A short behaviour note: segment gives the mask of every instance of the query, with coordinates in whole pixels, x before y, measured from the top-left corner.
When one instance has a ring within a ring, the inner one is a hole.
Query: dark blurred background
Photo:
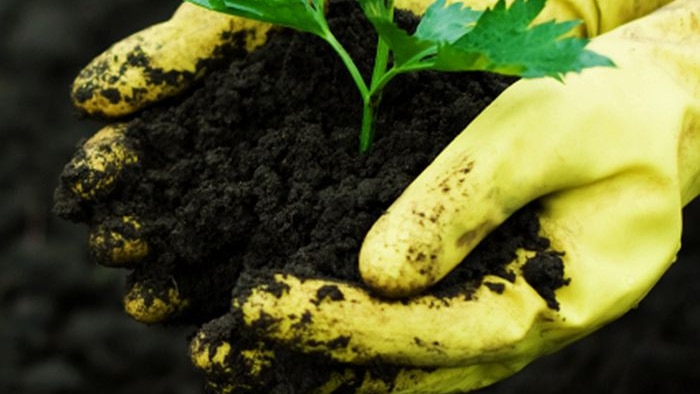
[[[159,393],[192,394],[201,393],[201,383],[187,357],[187,334],[192,330],[144,326],[128,318],[120,308],[124,276],[122,272],[95,267],[89,259],[86,248],[87,232],[85,227],[67,223],[51,215],[52,194],[60,171],[71,155],[77,142],[101,127],[97,122],[79,120],[72,110],[69,100],[69,84],[81,67],[113,42],[156,21],[164,20],[178,6],[178,1],[113,0],[107,1],[79,0],[0,0],[0,393],[72,393]]]
[[[180,4],[177,0],[154,2],[143,0],[0,0],[0,393],[84,393],[177,394],[202,393],[201,381],[190,365],[186,350],[190,328],[147,327],[133,321],[120,310],[124,273],[100,268],[91,263],[86,248],[87,229],[54,218],[50,212],[53,190],[62,167],[68,161],[77,142],[101,127],[96,121],[79,120],[70,107],[68,93],[70,82],[84,64],[119,38],[155,22],[163,20]],[[674,266],[636,310],[597,333],[559,353],[540,360],[516,376],[480,393],[692,393],[700,386],[700,288],[695,281],[700,278],[700,201],[686,209],[683,252]]]

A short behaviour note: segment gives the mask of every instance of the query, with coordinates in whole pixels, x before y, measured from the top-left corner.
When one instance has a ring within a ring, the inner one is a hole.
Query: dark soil
[[[58,3],[46,0],[6,1],[0,5],[0,88],[0,160],[0,315],[0,393],[196,393],[201,383],[188,366],[185,336],[181,331],[141,326],[128,320],[120,310],[121,273],[90,266],[83,227],[66,225],[50,216],[51,197],[59,170],[68,160],[76,141],[98,128],[96,122],[77,122],[68,106],[68,85],[81,66],[112,42],[145,25],[163,19],[174,4],[160,5],[133,0],[114,0],[105,5],[82,0],[68,0]],[[700,317],[697,301],[700,289],[695,283],[700,274],[700,211],[696,201],[685,213],[683,249],[676,264],[642,303],[624,318],[558,353],[536,362],[513,378],[478,392],[485,393],[635,393],[644,392],[679,393],[693,392],[700,382]],[[331,116],[350,117],[357,100],[348,93],[348,106]],[[357,124],[350,121],[347,134],[354,140]],[[402,92],[405,81],[395,81],[393,89]],[[463,112],[457,120],[465,123]],[[346,76],[338,71],[338,81]]]

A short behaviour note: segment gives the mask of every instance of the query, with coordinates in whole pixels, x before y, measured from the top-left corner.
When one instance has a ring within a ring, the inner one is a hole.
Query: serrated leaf
[[[185,0],[194,4],[216,11],[251,19],[288,27],[322,36],[325,34],[325,23],[322,17],[318,17],[323,13],[324,0]]]
[[[545,0],[517,0],[507,9],[504,0],[500,0],[493,9],[485,11],[474,28],[451,45],[439,49],[435,59],[434,69],[449,71],[462,71],[478,69],[531,78],[549,76],[559,79],[567,72],[578,72],[587,67],[614,65],[609,59],[584,49],[589,40],[573,37],[561,38],[580,22],[574,21],[559,23],[553,21],[531,26],[533,20],[544,7]],[[475,61],[471,65],[466,62],[459,64],[459,59]]]
[[[430,41],[434,43],[452,43],[467,33],[472,29],[482,13],[482,11],[477,11],[458,2],[446,6],[446,0],[437,0],[427,9],[420,22],[414,35],[418,40]]]

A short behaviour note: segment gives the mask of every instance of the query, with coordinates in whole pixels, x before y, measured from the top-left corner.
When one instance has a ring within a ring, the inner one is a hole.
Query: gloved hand
[[[173,267],[164,264],[154,276],[154,269],[146,266],[158,262],[146,259],[154,254],[143,219],[117,204],[105,204],[106,200],[117,201],[132,198],[114,194],[118,184],[139,181],[129,178],[131,169],[139,165],[142,158],[137,148],[138,142],[127,136],[133,123],[126,118],[152,104],[184,92],[222,59],[245,55],[265,42],[269,25],[207,11],[186,2],[181,5],[169,21],[149,27],[117,43],[96,58],[80,72],[72,87],[72,103],[82,114],[113,121],[85,142],[64,169],[56,194],[54,211],[61,216],[72,220],[87,222],[90,227],[89,243],[92,257],[103,266],[133,269],[124,300],[125,311],[139,322],[153,323],[176,319],[189,309],[196,309],[197,305],[191,306],[192,290],[199,279],[211,276],[212,272],[174,272]]]
[[[617,69],[598,68],[567,76],[563,84],[548,79],[522,80],[504,92],[411,184],[368,233],[360,253],[360,271],[372,292],[402,299],[394,301],[374,296],[363,287],[280,274],[268,283],[253,277],[252,290],[235,293],[231,315],[204,327],[191,343],[194,362],[209,374],[212,386],[220,392],[263,391],[287,383],[278,377],[278,371],[290,373],[304,358],[289,355],[289,348],[322,360],[309,369],[319,381],[317,392],[408,393],[445,393],[470,391],[509,376],[537,357],[556,350],[596,330],[636,306],[673,262],[680,245],[681,209],[700,193],[700,56],[695,49],[700,43],[700,0],[678,0],[669,5],[594,39],[590,48],[615,60]],[[513,281],[493,276],[469,300],[460,295],[447,298],[419,294],[449,273],[482,239],[518,209],[538,198],[542,207],[540,214],[541,233],[560,254],[569,284],[556,292],[559,310],[551,309],[526,279],[525,250],[509,266],[517,274]],[[618,6],[598,13],[615,21],[632,20],[635,2],[617,2]],[[607,24],[584,12],[587,31]],[[566,5],[587,11],[595,2],[570,2]]]
[[[262,378],[304,356],[289,356],[288,347],[356,366],[337,366],[320,393],[350,386],[358,392],[450,392],[471,390],[507,376],[538,356],[554,350],[590,332],[628,310],[645,294],[673,259],[678,246],[681,207],[698,195],[700,166],[697,130],[697,62],[690,50],[699,32],[692,31],[699,2],[687,0],[595,40],[593,49],[616,60],[618,70],[591,69],[579,76],[569,76],[564,85],[548,80],[522,81],[505,93],[466,130],[404,194],[371,231],[362,249],[361,269],[366,280],[377,292],[393,296],[412,294],[438,281],[489,232],[526,202],[542,197],[541,233],[551,240],[553,249],[561,251],[570,285],[555,293],[561,309],[554,312],[520,275],[512,282],[494,277],[487,280],[501,288],[501,295],[483,286],[469,302],[458,296],[448,301],[420,295],[397,303],[373,297],[364,289],[327,281],[303,280],[284,275],[236,298],[232,314],[205,327],[191,343],[194,362],[212,375],[212,384],[223,392],[269,384]],[[94,70],[104,70],[110,63],[119,71],[96,86],[95,72],[77,83],[76,97],[87,113],[120,116],[180,90],[179,86],[204,73],[195,66],[214,53],[223,33],[243,27],[263,34],[267,26],[191,9],[161,27],[141,34],[135,43],[115,46],[121,57],[105,55]],[[74,176],[66,179],[79,204],[97,204],[111,189],[123,168],[139,162],[120,126],[111,126],[85,143],[84,157],[76,157],[71,164]],[[93,219],[91,241],[95,254],[108,265],[133,265],[148,253],[148,243],[139,233],[139,220],[114,211],[114,217]],[[591,1],[550,1],[545,15],[584,18],[583,31],[594,35],[647,12],[664,2],[647,2],[643,10],[635,1],[597,13]],[[177,284],[155,289],[136,281],[127,297],[127,311],[144,322],[161,321],[185,308],[189,301],[180,297]],[[161,33],[202,26],[190,22],[208,14],[217,22],[207,22],[202,30],[216,32],[198,55],[184,44],[191,56],[187,66],[170,67],[177,52],[157,44]],[[406,368],[387,368],[382,375],[372,367],[377,361]],[[434,223],[412,213],[439,213]],[[524,254],[510,267],[517,273],[528,256]],[[237,318],[238,332],[219,330]],[[169,86],[153,75],[176,75]],[[318,301],[319,288],[331,291],[333,296]],[[145,54],[133,56],[130,48],[147,48]],[[252,48],[261,42],[254,40],[245,46]],[[87,97],[96,97],[95,104],[88,105]],[[404,7],[422,7],[421,1]],[[129,61],[137,68],[122,68]]]

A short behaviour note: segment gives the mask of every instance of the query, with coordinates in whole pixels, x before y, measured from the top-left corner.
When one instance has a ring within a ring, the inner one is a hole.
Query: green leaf
[[[418,40],[430,41],[434,43],[452,43],[464,35],[470,32],[483,12],[474,10],[459,2],[446,6],[446,0],[437,0],[427,9],[420,22],[414,35]]]
[[[324,6],[324,0],[185,0],[211,10],[288,27],[298,30],[312,33],[323,37],[326,33],[327,27],[323,14]]]
[[[561,38],[580,22],[570,21],[559,23],[552,21],[532,26],[532,22],[545,6],[545,0],[516,0],[508,9],[505,4],[505,0],[500,0],[493,8],[485,11],[473,29],[450,45],[441,47],[438,51],[434,65],[435,69],[449,71],[464,71],[474,69],[484,70],[530,78],[549,76],[559,79],[567,72],[579,72],[584,68],[596,66],[613,66],[612,60],[585,49],[589,40],[573,37]]]

